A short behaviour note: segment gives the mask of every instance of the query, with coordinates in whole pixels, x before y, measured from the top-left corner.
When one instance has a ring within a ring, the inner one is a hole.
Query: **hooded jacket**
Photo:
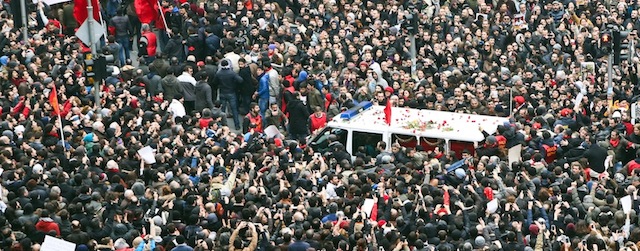
[[[215,77],[214,86],[218,86],[220,94],[235,94],[238,90],[239,86],[242,84],[243,80],[234,70],[233,72],[233,67],[232,62],[228,59],[223,59],[218,67],[218,71]],[[226,62],[225,65],[223,65],[223,62]]]
[[[61,233],[58,225],[52,218],[48,217],[44,218],[40,218],[40,220],[36,223],[35,227],[38,231],[42,232],[47,233],[51,231],[54,230],[59,237]]]
[[[197,111],[201,111],[202,109],[207,108],[212,109],[214,105],[213,103],[212,94],[212,90],[208,83],[205,81],[200,81],[196,84],[195,91],[196,97],[195,104],[195,108]]]
[[[169,74],[162,79],[162,88],[164,91],[164,99],[167,100],[172,100],[178,93],[182,93],[182,84],[181,86],[179,81],[178,83],[178,78],[172,74]]]
[[[161,83],[162,79],[161,77],[154,72],[150,72],[142,78],[143,83],[144,81],[146,91],[152,96],[156,96],[158,93],[163,92],[163,88]]]

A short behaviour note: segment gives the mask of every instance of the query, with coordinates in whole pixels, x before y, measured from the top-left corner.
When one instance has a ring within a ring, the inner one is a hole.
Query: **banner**
[[[57,4],[68,2],[72,1],[70,0],[42,0],[42,2],[50,6]],[[32,3],[36,4],[40,1],[38,0],[32,0]]]
[[[58,101],[56,87],[54,83],[53,86],[53,87],[49,94],[49,101],[51,105],[53,108],[53,115],[58,115],[60,114],[59,103]]]
[[[88,1],[86,0],[74,0],[74,12],[73,14],[76,19],[78,23],[78,25],[81,25],[88,17],[88,9],[87,11]],[[92,1],[93,13],[93,18],[99,22],[100,22],[100,4],[98,0],[90,0]]]
[[[159,13],[158,2],[155,0],[134,0],[134,5],[136,13],[141,23],[146,23],[148,24],[156,20]]]
[[[75,250],[76,248],[76,244],[60,239],[50,236],[46,235],[44,241],[41,246],[40,250],[43,251],[68,251]]]

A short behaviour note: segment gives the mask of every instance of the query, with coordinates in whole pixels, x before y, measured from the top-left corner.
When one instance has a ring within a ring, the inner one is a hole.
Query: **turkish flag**
[[[391,124],[391,113],[392,109],[391,102],[390,100],[387,100],[387,103],[385,109],[384,108],[385,120],[386,124],[389,125]]]
[[[58,101],[56,87],[54,83],[51,91],[49,94],[49,101],[51,105],[53,108],[53,116],[61,114],[60,113],[59,105]]]
[[[88,17],[88,10],[87,12],[88,1],[86,0],[74,0],[74,12],[73,14],[78,23],[78,25],[82,25],[82,24]],[[100,22],[100,4],[98,0],[92,0],[93,14],[93,18],[99,22]]]
[[[134,0],[134,5],[136,13],[141,23],[146,23],[148,24],[157,19],[159,12],[158,1],[156,0]]]

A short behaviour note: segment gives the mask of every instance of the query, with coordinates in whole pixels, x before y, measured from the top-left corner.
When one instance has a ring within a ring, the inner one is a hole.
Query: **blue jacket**
[[[269,84],[270,78],[269,80],[269,75],[265,73],[265,74],[262,75],[259,80],[258,91],[258,97],[261,99],[269,99],[270,95],[269,94]]]
[[[304,241],[297,241],[295,242],[290,244],[288,248],[288,251],[306,251],[310,246],[310,244]]]

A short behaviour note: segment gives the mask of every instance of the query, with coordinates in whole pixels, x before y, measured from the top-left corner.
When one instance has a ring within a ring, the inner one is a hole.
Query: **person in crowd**
[[[139,43],[139,56],[145,59],[145,62],[150,64],[155,60],[157,49],[157,39],[155,33],[151,29],[150,24],[141,24],[141,35]]]
[[[238,111],[238,92],[240,85],[244,82],[241,76],[237,73],[233,71],[232,64],[231,60],[223,59],[220,63],[219,69],[215,76],[214,85],[219,87],[219,96],[222,103],[222,110],[226,112],[227,108],[231,110],[231,115],[233,119],[235,127],[235,130],[240,130],[240,125]]]
[[[212,95],[212,91],[210,86],[207,81],[208,76],[204,70],[195,75],[199,79],[195,87],[195,92],[196,96],[195,103],[195,111],[201,111],[206,108],[213,109],[214,105]]]
[[[196,98],[195,87],[197,84],[197,80],[193,77],[194,71],[193,67],[189,66],[190,65],[185,65],[181,75],[177,77],[177,79],[181,86],[182,92],[184,99],[184,104],[187,114],[191,114],[195,109],[195,100]]]

